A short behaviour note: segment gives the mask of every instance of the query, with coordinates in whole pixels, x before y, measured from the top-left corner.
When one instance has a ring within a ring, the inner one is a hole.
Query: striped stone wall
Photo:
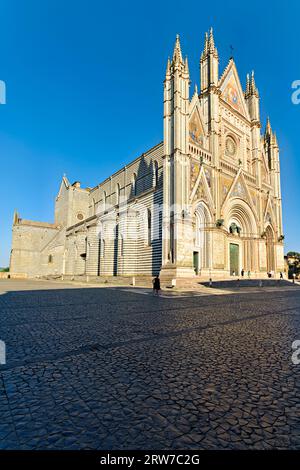
[[[162,190],[163,182],[162,167],[163,145],[159,144],[150,151],[144,154],[133,162],[106,180],[90,192],[90,217],[83,221],[67,229],[66,254],[66,267],[65,274],[71,275],[110,276],[154,275],[159,272],[162,260],[162,215],[160,211],[162,203],[163,194]]]

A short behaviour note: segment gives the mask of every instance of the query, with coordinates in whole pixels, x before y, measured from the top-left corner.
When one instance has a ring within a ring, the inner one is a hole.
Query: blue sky
[[[298,2],[261,1],[197,2],[186,3],[173,0],[144,2],[114,0],[113,2],[64,0],[2,0],[0,7],[1,20],[0,37],[0,80],[5,81],[7,88],[7,104],[0,107],[0,266],[8,266],[13,212],[16,207],[22,217],[46,221],[53,221],[54,199],[64,172],[71,181],[79,179],[84,186],[94,186],[111,173],[162,139],[163,82],[167,57],[172,51],[176,33],[180,34],[183,52],[188,55],[192,82],[199,82],[199,59],[203,44],[204,32],[213,26],[220,57],[220,73],[230,57],[230,45],[234,46],[234,56],[243,87],[246,73],[254,69],[261,98],[261,112],[263,123],[269,114],[272,126],[277,133],[281,154],[284,230],[286,237],[286,250],[300,250],[299,184],[300,164],[299,136],[300,106],[293,105],[291,99],[291,82],[300,79],[300,61],[298,27],[300,8]]]

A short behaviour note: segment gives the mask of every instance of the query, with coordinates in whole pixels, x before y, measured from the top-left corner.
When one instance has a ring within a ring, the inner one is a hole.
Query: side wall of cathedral
[[[12,237],[12,247],[10,261],[10,273],[17,275],[24,276],[33,277],[50,274],[60,274],[62,269],[61,258],[63,252],[64,240],[63,233],[59,245],[58,240],[60,229],[53,224],[40,223],[26,220],[19,219],[14,222]],[[49,255],[47,249],[51,244],[52,246]]]
[[[159,273],[161,265],[161,252],[162,218],[160,211],[162,204],[162,167],[163,145],[159,144],[91,190],[89,194],[89,217],[85,220],[68,227],[66,234],[66,263],[65,274],[71,276],[87,275],[92,276],[112,276],[153,275]]]

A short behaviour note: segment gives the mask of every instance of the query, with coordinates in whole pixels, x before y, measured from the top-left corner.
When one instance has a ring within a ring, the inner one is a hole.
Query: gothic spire
[[[209,36],[209,50],[213,52],[215,48],[214,39],[213,33],[213,29],[211,26]]]
[[[267,119],[265,133],[265,135],[271,135],[272,133],[272,131],[269,117],[268,115]]]
[[[205,32],[205,40],[204,49],[201,55],[200,62],[200,75],[201,93],[206,90],[211,86],[217,86],[219,81],[219,61],[217,49],[215,45],[213,33],[213,29],[211,27],[209,34]]]
[[[13,221],[13,225],[14,225],[18,224],[19,220],[19,215],[16,209],[14,210]]]
[[[189,75],[189,70],[188,59],[186,56],[184,64],[184,70],[187,75]]]
[[[272,143],[274,147],[278,147],[277,137],[275,132],[273,132],[272,137]]]
[[[254,71],[252,70],[251,76],[250,87],[250,94],[254,95],[258,97],[258,90],[256,86],[254,75]]]
[[[171,64],[170,57],[168,57],[166,71],[166,79],[170,78],[171,72]]]
[[[208,55],[209,54],[213,54],[217,59],[218,57],[218,52],[216,47],[215,44],[213,32],[213,28],[211,28],[209,34],[206,31],[205,35],[205,39],[203,52],[202,52],[200,60],[203,61]]]
[[[183,63],[183,61],[181,49],[179,35],[177,34],[174,48],[172,64],[179,64]]]
[[[210,30],[208,42],[208,46],[209,52],[213,54],[217,57],[218,56],[218,52],[216,47],[215,46],[213,31],[213,29],[211,26]]]
[[[251,77],[251,89],[254,90],[255,88],[255,81],[254,74],[254,70],[252,70]]]
[[[250,77],[248,73],[246,77],[246,82],[245,97],[248,97],[250,93]]]
[[[208,34],[206,31],[205,36],[205,43],[204,50],[204,54],[205,56],[208,52],[209,43],[208,38]]]
[[[204,48],[201,54],[200,61],[200,62],[203,61],[206,56],[207,56],[208,52],[208,34],[206,31],[205,33]]]

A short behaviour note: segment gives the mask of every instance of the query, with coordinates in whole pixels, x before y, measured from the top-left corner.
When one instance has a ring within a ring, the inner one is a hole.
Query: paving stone
[[[0,296],[0,336],[7,344],[7,364],[0,367],[0,449],[243,449],[300,448],[299,409],[299,369],[291,364],[291,342],[300,338],[300,296],[299,291],[251,293],[206,297],[164,298],[157,299],[117,289],[53,289],[53,283],[43,290],[9,291]]]

